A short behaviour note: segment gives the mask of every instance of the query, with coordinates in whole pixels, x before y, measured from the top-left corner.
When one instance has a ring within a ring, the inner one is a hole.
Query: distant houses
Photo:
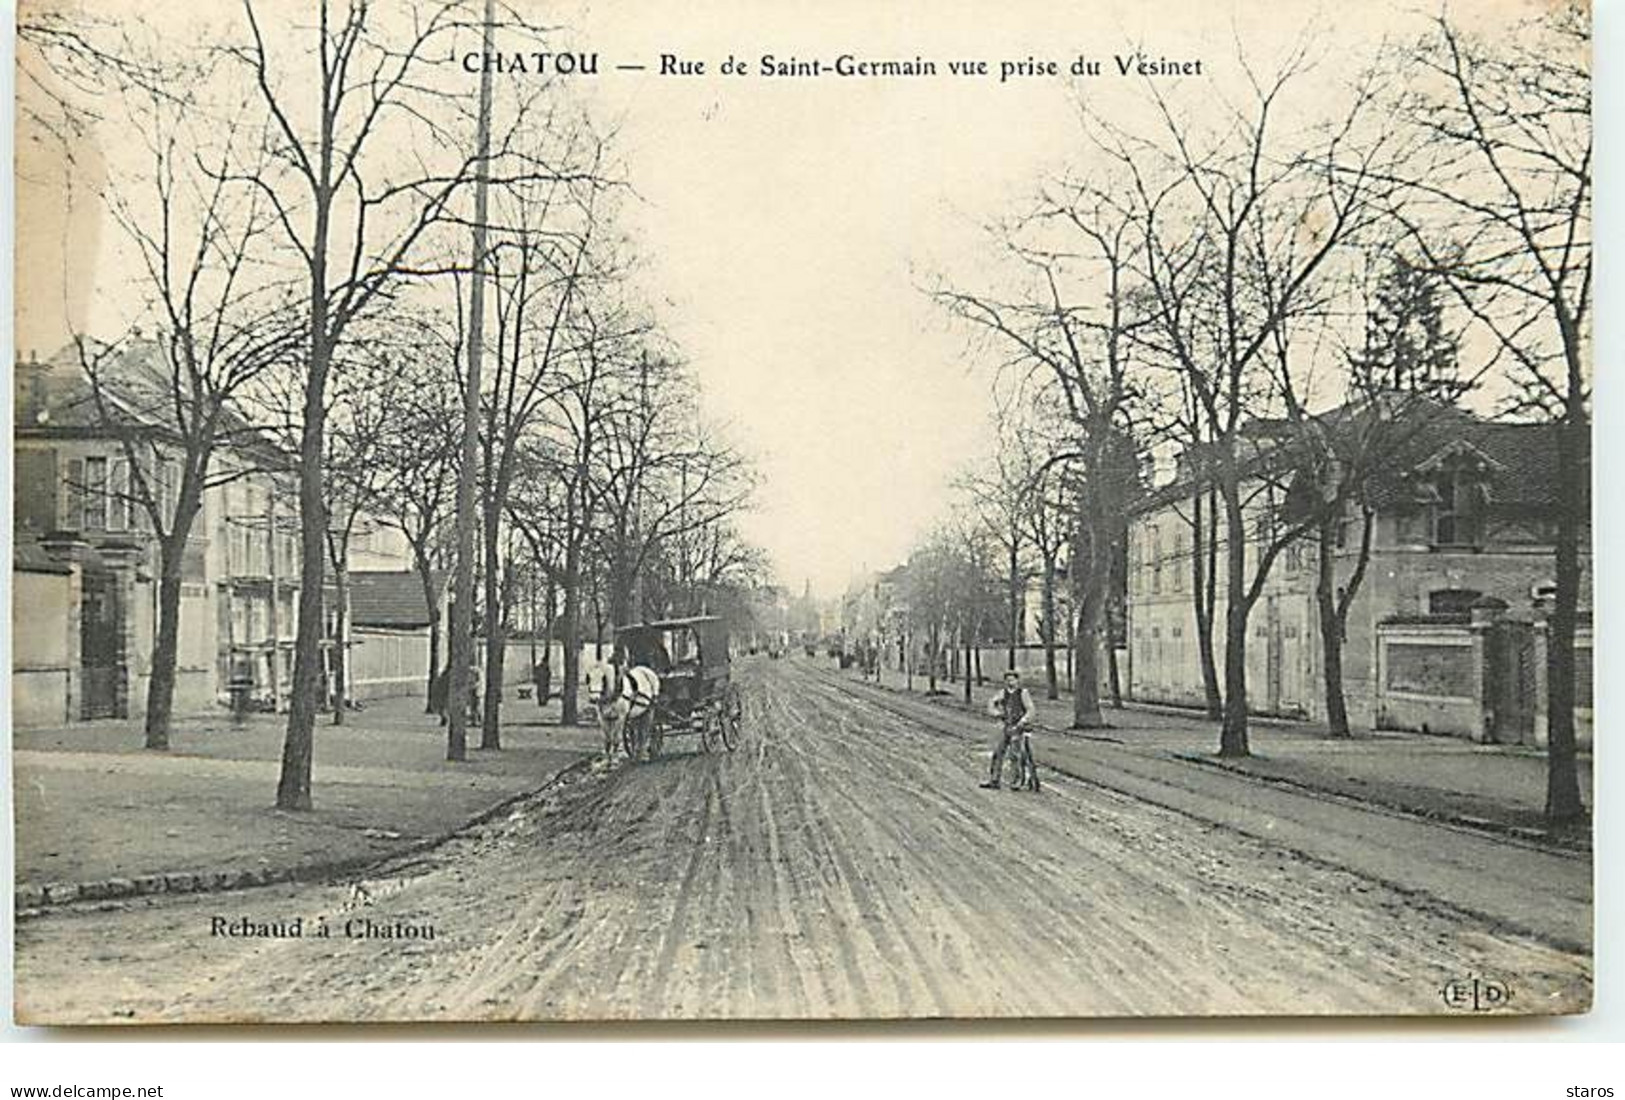
[[[1408,730],[1494,742],[1541,746],[1546,734],[1546,621],[1554,591],[1554,544],[1558,495],[1555,425],[1486,420],[1451,406],[1433,407],[1363,478],[1361,498],[1373,509],[1369,554],[1342,632],[1343,691],[1350,723],[1355,728]],[[1228,547],[1223,524],[1211,525],[1215,502],[1199,456],[1186,455],[1168,481],[1142,494],[1129,508],[1106,619],[1124,700],[1202,709],[1206,696],[1196,616],[1198,547],[1205,589],[1212,594],[1213,658],[1222,691]],[[1280,544],[1249,617],[1246,665],[1249,708],[1257,715],[1326,722],[1325,657],[1318,600],[1319,538],[1301,525],[1304,492],[1320,492],[1295,470],[1288,426],[1262,420],[1245,430],[1251,474],[1245,485],[1245,573],[1250,579],[1264,547]],[[909,564],[854,580],[841,602],[842,633],[851,642],[877,644],[886,668],[927,668],[923,633],[908,602]],[[1011,660],[1038,681],[1043,674],[1042,607],[1035,571],[1028,571],[1016,646],[1002,638],[1003,609],[987,616],[976,655],[976,674],[994,674]],[[1590,554],[1585,552],[1576,651],[1577,736],[1584,745],[1592,734]],[[1333,524],[1333,595],[1348,591],[1361,557],[1365,514],[1351,503]],[[1057,667],[1061,689],[1072,686],[1070,592],[1066,562],[1062,562],[1057,597]],[[1101,660],[1102,690],[1107,691],[1110,665]],[[950,654],[943,674],[959,676]]]

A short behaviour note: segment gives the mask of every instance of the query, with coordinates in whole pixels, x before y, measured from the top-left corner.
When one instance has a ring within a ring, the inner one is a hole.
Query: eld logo
[[[1451,981],[1442,988],[1442,997],[1447,1007],[1459,1011],[1486,1012],[1504,1007],[1510,1002],[1510,991],[1504,983],[1490,979],[1475,977]]]

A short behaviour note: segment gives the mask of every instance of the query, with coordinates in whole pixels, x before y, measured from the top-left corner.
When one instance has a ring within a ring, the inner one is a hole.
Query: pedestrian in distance
[[[1039,791],[1039,782],[1031,745],[1031,725],[1036,710],[1030,693],[1022,686],[1020,673],[1012,668],[1004,674],[1003,689],[989,701],[988,711],[991,716],[1000,719],[1001,736],[992,756],[989,777],[981,786],[986,789],[1000,789],[1006,758],[1013,752],[1018,765],[1019,777],[1011,789]]]
[[[552,672],[549,657],[546,653],[533,665],[532,674],[535,696],[539,706],[545,706],[551,697],[551,686]]]
[[[429,710],[438,716],[440,726],[445,727],[448,721],[448,704],[450,669],[446,668],[436,672],[431,681],[429,692]]]

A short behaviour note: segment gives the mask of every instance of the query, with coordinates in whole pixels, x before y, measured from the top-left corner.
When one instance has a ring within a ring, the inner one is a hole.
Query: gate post
[[[1499,668],[1501,651],[1507,642],[1506,634],[1500,627],[1508,606],[1504,600],[1486,596],[1474,601],[1470,608],[1470,629],[1473,640],[1474,692],[1480,717],[1475,740],[1481,743],[1496,742],[1503,717],[1500,713],[1498,690],[1500,683]]]
[[[69,586],[66,616],[68,666],[65,678],[65,722],[76,722],[82,719],[83,664],[82,631],[84,562],[90,546],[73,531],[51,531],[41,538],[40,544],[51,559],[69,568]]]
[[[115,679],[114,713],[117,718],[131,717],[132,682],[136,669],[136,641],[135,588],[138,570],[146,558],[142,548],[134,543],[112,542],[99,547],[98,552],[111,573],[117,628],[116,664],[118,673]]]

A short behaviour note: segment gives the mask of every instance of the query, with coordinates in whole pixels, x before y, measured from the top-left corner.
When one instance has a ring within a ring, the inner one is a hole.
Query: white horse
[[[603,662],[588,670],[588,682],[604,741],[605,759],[612,759],[617,746],[625,741],[630,755],[636,757],[646,754],[653,723],[655,701],[659,695],[660,679],[652,669],[640,666],[625,670],[611,662]],[[634,735],[629,742],[625,737],[628,722]]]

